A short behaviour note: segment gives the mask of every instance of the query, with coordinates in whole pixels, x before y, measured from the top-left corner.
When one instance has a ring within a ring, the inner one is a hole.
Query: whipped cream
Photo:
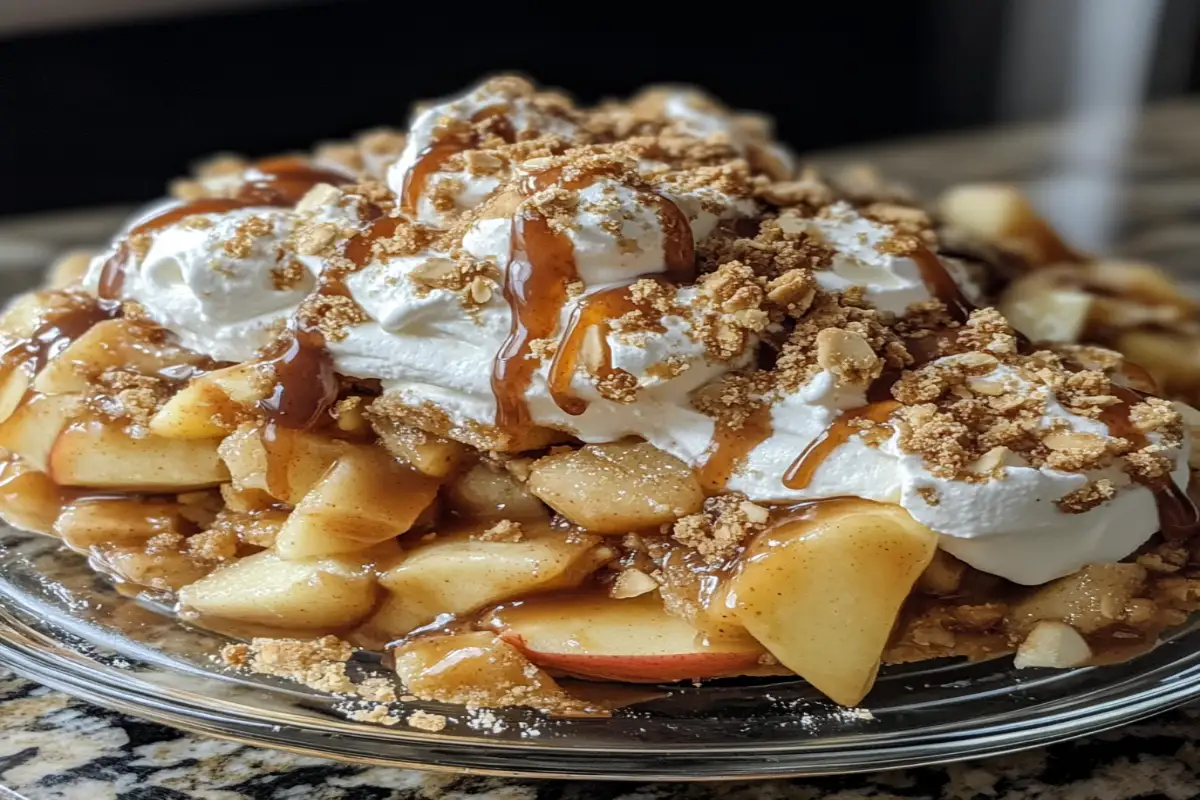
[[[773,435],[750,452],[745,467],[731,479],[728,488],[762,501],[792,502],[838,496],[853,496],[901,505],[918,521],[941,534],[941,548],[977,568],[1021,584],[1035,585],[1076,571],[1086,564],[1120,560],[1150,538],[1159,528],[1154,492],[1130,480],[1118,460],[1105,468],[1081,473],[1034,467],[1010,452],[999,476],[983,482],[952,480],[932,475],[922,457],[902,450],[899,431],[876,447],[853,435],[824,459],[804,489],[789,489],[781,479],[798,455],[832,425],[841,412],[867,404],[862,390],[838,386],[831,373],[823,372],[772,407]],[[1040,394],[1046,401],[1040,428],[1063,423],[1069,431],[1109,438],[1105,424],[1068,412],[1045,386],[1034,386],[1003,364],[982,379],[1008,386],[1011,391]],[[1109,479],[1119,490],[1113,499],[1082,513],[1066,513],[1055,502],[1095,479]],[[1188,486],[1188,441],[1166,450],[1174,465],[1172,477],[1180,489]],[[1162,445],[1161,437],[1151,434],[1150,442]]]
[[[280,258],[281,246],[294,227],[295,217],[291,212],[273,208],[245,208],[219,214],[200,215],[199,219],[172,225],[156,233],[146,254],[137,267],[126,272],[122,298],[140,303],[159,324],[176,334],[183,346],[222,361],[241,361],[253,358],[256,350],[270,342],[275,324],[292,313],[315,286],[314,264],[303,264],[303,269],[289,269],[290,255]],[[111,251],[94,258],[83,283],[94,290]],[[260,221],[264,228],[259,235],[240,237],[238,231],[252,219]],[[236,240],[246,248],[231,251],[225,243]]]
[[[501,79],[488,82],[462,96],[428,107],[413,119],[402,154],[387,170],[387,184],[398,197],[403,194],[407,177],[430,149],[440,141],[448,125],[470,123],[482,114],[500,113],[519,140],[538,134],[551,134],[569,138],[578,130],[576,123],[564,115],[541,107],[529,95],[530,87],[518,79]],[[511,166],[506,164],[494,172],[479,175],[469,169],[455,170],[438,169],[430,175],[420,199],[414,221],[435,227],[445,227],[449,215],[435,208],[433,199],[440,185],[451,194],[460,210],[472,208],[478,205],[507,179]]]

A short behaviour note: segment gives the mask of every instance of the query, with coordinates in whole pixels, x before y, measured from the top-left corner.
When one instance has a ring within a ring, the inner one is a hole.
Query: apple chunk
[[[519,651],[489,632],[472,632],[421,638],[393,650],[395,671],[404,684],[407,691],[424,699],[489,707],[520,705],[559,710],[569,704],[569,697],[547,674],[533,666]]]
[[[59,485],[146,492],[171,491],[177,492],[217,486],[230,478],[218,455],[218,440],[173,440],[153,435],[136,438],[115,427],[95,422],[70,424],[55,440],[48,461],[48,473]]]
[[[621,601],[602,594],[565,599],[554,597],[532,599],[493,611],[483,623],[499,633],[500,637],[522,651],[535,665],[581,677],[632,682],[663,682],[757,674],[764,649],[751,638],[708,643],[691,624],[663,610],[661,599],[652,593]]]
[[[10,455],[0,468],[0,519],[20,529],[46,534],[51,533],[62,506],[61,490],[46,474],[32,469],[23,462]]]
[[[54,526],[55,533],[74,549],[85,550],[93,546],[116,545],[142,545],[154,536],[164,533],[185,534],[193,528],[181,513],[181,504],[173,501],[124,498],[79,501],[64,507]]]
[[[744,553],[725,601],[748,631],[782,663],[839,704],[852,705],[862,700],[873,684],[882,653],[902,604],[937,550],[937,534],[912,519],[901,507],[856,500],[816,503],[803,514],[759,534]]]
[[[97,322],[51,360],[36,376],[33,386],[36,391],[46,394],[67,394],[88,392],[92,378],[111,368],[117,368],[150,375],[201,364],[207,361],[205,357],[174,344],[162,329],[122,319]]]
[[[183,607],[217,618],[301,630],[334,630],[354,624],[368,613],[375,602],[377,589],[374,577],[358,559],[336,557],[301,561],[283,560],[269,550],[239,560],[182,589],[178,596]]]
[[[28,366],[18,364],[4,367],[0,373],[0,423],[8,419],[19,407],[27,395],[31,382]]]
[[[246,363],[214,371],[193,380],[158,410],[149,425],[151,432],[170,438],[193,439],[220,437],[235,429],[239,420],[249,414],[257,402],[266,396],[270,388],[269,382],[265,382],[257,364]]]
[[[373,447],[349,447],[297,505],[280,532],[276,542],[276,551],[285,558],[298,558],[358,551],[406,532],[432,502],[438,491],[439,481]]]
[[[598,445],[589,445],[579,450],[544,457],[533,464],[528,483],[531,492],[573,522],[595,533],[623,533],[660,525],[700,510],[704,497],[700,483],[686,464],[645,442],[624,441]]]
[[[43,472],[47,471],[50,453],[61,432],[82,409],[81,398],[71,395],[37,396],[14,411],[0,426],[0,447],[18,455],[32,468]]]
[[[219,453],[231,475],[234,488],[239,491],[260,490],[277,499],[292,505],[298,504],[328,470],[351,446],[346,442],[299,430],[276,428],[268,432],[262,427],[246,424],[220,442]]]
[[[544,524],[540,526],[524,525],[524,537],[517,542],[483,541],[471,536],[484,528],[475,528],[442,535],[413,549],[402,562],[381,576],[381,584],[388,592],[388,598],[362,631],[364,640],[383,641],[394,639],[429,623],[442,614],[465,615],[498,602],[537,591],[573,587],[613,556],[612,550],[601,544],[600,536],[569,536]]]

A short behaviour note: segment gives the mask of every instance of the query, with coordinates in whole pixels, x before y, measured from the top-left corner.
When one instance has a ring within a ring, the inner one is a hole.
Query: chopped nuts
[[[841,384],[865,384],[879,375],[882,364],[867,341],[860,335],[851,331],[833,328],[828,328],[817,334],[817,363],[837,377]]]
[[[629,568],[622,571],[618,576],[611,589],[610,594],[614,599],[626,599],[643,595],[658,589],[658,583],[648,574],[636,568]]]
[[[296,206],[296,211],[303,213],[309,213],[314,212],[326,206],[336,204],[342,193],[338,188],[329,184],[321,183],[316,185],[306,193]]]

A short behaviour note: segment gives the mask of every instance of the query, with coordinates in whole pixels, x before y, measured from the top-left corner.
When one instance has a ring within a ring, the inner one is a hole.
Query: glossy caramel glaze
[[[713,439],[709,446],[704,463],[697,469],[697,477],[707,494],[716,494],[722,492],[734,472],[740,467],[751,452],[772,434],[771,406],[762,404],[751,412],[740,427],[734,428],[718,420],[715,425]]]
[[[530,356],[533,341],[554,336],[562,310],[569,300],[568,287],[579,279],[573,244],[567,233],[554,230],[549,220],[535,208],[521,208],[513,218],[510,261],[504,284],[504,297],[512,312],[512,328],[493,365],[492,388],[497,404],[496,425],[502,429],[516,432],[531,425],[525,396],[539,362]],[[664,259],[667,277],[676,282],[694,279],[694,243],[687,219],[674,203],[648,190],[639,190],[659,208],[664,239]],[[567,355],[560,352],[558,377],[552,380],[552,392],[557,388],[556,402],[570,413],[581,413],[587,406],[569,395],[569,384],[586,331],[586,325],[573,338],[569,327],[558,349],[573,348]],[[525,197],[555,185],[575,192],[612,173],[606,170],[568,174],[560,167],[529,176],[521,185]],[[606,314],[623,313],[624,304],[616,299],[598,301],[591,325],[601,323]]]
[[[901,404],[892,400],[885,400],[862,407],[845,411],[817,439],[810,443],[789,468],[783,478],[783,483],[788,489],[799,490],[806,488],[810,483],[817,470],[831,453],[863,429],[857,422],[881,423],[887,420]]]
[[[263,411],[269,426],[275,425],[293,429],[308,429],[313,427],[337,400],[339,384],[332,360],[324,346],[323,338],[319,332],[293,329],[274,343],[265,361],[274,370],[275,384],[271,395],[259,402],[259,408]]]

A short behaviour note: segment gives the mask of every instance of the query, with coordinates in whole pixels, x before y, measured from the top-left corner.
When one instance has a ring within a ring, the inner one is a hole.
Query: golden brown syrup
[[[367,229],[347,241],[344,252],[345,257],[357,267],[363,267],[371,261],[375,243],[393,237],[401,224],[405,223],[404,219],[397,217],[379,217]]]
[[[513,217],[509,268],[505,277],[504,296],[512,312],[512,329],[493,364],[492,387],[497,404],[496,426],[509,431],[519,430],[531,424],[525,396],[539,362],[530,355],[533,341],[552,337],[558,327],[559,317],[568,300],[568,286],[579,279],[573,244],[566,233],[554,230],[549,221],[537,209],[525,209]],[[667,278],[681,282],[695,278],[694,244],[688,219],[673,202],[646,189],[638,193],[658,209],[664,237],[664,255]],[[612,314],[624,308],[623,302],[615,297],[597,300],[595,313],[587,312],[589,324],[578,325],[574,337],[569,328],[555,358],[560,366],[552,391],[557,388],[556,402],[571,414],[583,413],[587,405],[569,394],[569,383],[588,327],[613,318]],[[583,189],[611,173],[609,169],[582,172],[567,176],[565,168],[555,168],[527,177],[520,188],[525,197],[555,185],[574,192]]]
[[[99,322],[117,317],[121,307],[115,303],[95,299],[85,295],[77,295],[77,301],[67,308],[48,314],[28,339],[17,342],[5,351],[0,357],[5,367],[25,366],[33,377],[55,356]]]
[[[263,160],[246,172],[246,181],[233,198],[202,198],[169,208],[132,228],[102,268],[97,291],[101,298],[111,300],[120,299],[125,279],[125,272],[133,255],[130,242],[133,236],[156,232],[189,216],[200,214],[219,213],[247,207],[262,206],[286,207],[295,205],[310,189],[321,183],[341,185],[351,182],[354,178],[341,172],[314,167],[297,159],[282,158]]]
[[[706,493],[715,494],[723,491],[730,478],[754,449],[771,435],[773,428],[771,418],[771,405],[762,405],[751,412],[740,427],[732,428],[717,420],[712,441],[709,446],[707,458],[697,471],[697,476]]]
[[[596,379],[604,380],[617,372],[612,365],[611,349],[606,338],[611,329],[610,322],[638,308],[633,300],[628,285],[602,291],[584,297],[573,311],[550,367],[548,380],[550,395],[561,410],[572,415],[581,415],[590,404],[573,393],[571,383],[579,362],[584,344],[593,328],[598,331],[594,339],[600,349],[600,364],[588,365]]]
[[[921,244],[910,256],[918,267],[922,281],[932,296],[943,303],[952,317],[963,323],[976,308],[966,297],[939,257],[930,249]]]
[[[1170,473],[1145,485],[1154,492],[1159,515],[1160,529],[1165,537],[1174,539],[1190,537],[1200,532],[1200,511],[1187,493],[1178,487]],[[1131,441],[1134,449],[1145,447],[1149,442],[1148,437],[1136,428],[1130,418],[1132,408],[1143,401],[1147,395],[1135,389],[1113,384],[1112,393],[1121,399],[1121,403],[1104,407],[1099,418],[1108,428],[1111,435]]]
[[[273,353],[269,353],[265,362],[273,366],[275,378],[275,385],[271,395],[258,402],[268,421],[268,432],[273,425],[291,429],[311,429],[337,400],[339,384],[332,360],[324,346],[323,338],[318,331],[291,330],[276,342]]]
[[[821,436],[809,444],[789,468],[783,478],[783,483],[788,489],[799,490],[806,488],[810,483],[817,470],[830,454],[854,435],[863,429],[854,423],[862,421],[881,423],[887,420],[900,405],[897,401],[885,400],[843,412],[832,425],[823,432]]]
[[[483,137],[478,131],[472,131],[458,134],[450,134],[433,142],[422,151],[404,178],[401,190],[400,205],[401,211],[407,216],[415,219],[419,208],[420,199],[424,196],[430,177],[439,171],[448,160],[465,151],[478,147]],[[472,124],[488,120],[491,131],[508,143],[516,142],[516,134],[505,114],[509,111],[505,105],[488,107],[477,112],[471,119]]]

